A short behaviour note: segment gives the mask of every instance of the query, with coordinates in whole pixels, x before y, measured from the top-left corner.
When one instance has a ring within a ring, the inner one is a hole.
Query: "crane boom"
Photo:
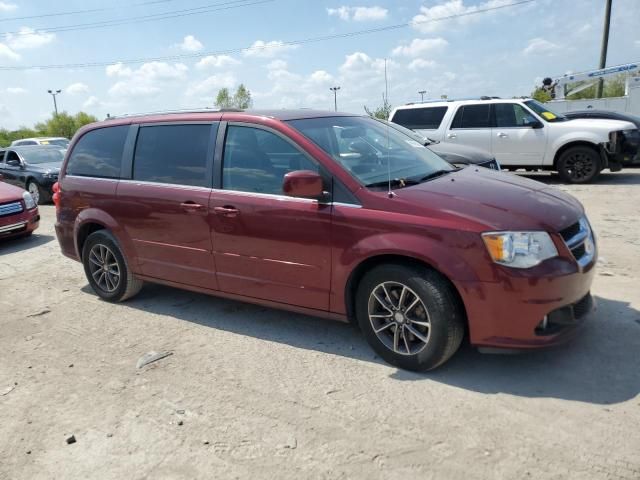
[[[632,73],[640,70],[640,66],[636,63],[631,63],[627,64],[621,65],[611,67],[573,74],[568,74],[554,80],[555,99],[560,100],[564,99],[569,93],[565,93],[565,86],[569,83],[581,81],[595,80],[612,75],[615,75],[623,73]]]

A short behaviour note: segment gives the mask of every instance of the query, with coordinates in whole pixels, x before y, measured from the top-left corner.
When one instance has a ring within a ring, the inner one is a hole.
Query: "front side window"
[[[524,102],[524,104],[549,123],[553,123],[566,121],[570,120],[568,118],[562,115],[552,111],[545,106],[541,103],[535,100],[529,100]]]
[[[490,108],[490,104],[479,104],[477,105],[465,105],[460,107],[457,112],[452,123],[452,129],[459,128],[475,129],[484,128],[491,128]]]
[[[227,128],[223,159],[222,189],[268,194],[283,195],[282,186],[284,175],[289,172],[297,170],[306,170],[319,171],[319,166],[290,143],[275,133],[262,129],[244,126],[231,125]]]
[[[119,178],[125,141],[129,130],[129,125],[123,125],[92,130],[83,135],[76,144],[69,158],[65,173],[70,175],[106,178]]]
[[[133,180],[172,184],[206,187],[208,183],[206,174],[207,156],[210,142],[215,134],[211,124],[185,124],[181,125],[159,125],[140,127],[135,150],[133,165]]]
[[[287,122],[316,144],[361,183],[370,188],[385,188],[391,179],[394,188],[422,182],[441,174],[446,174],[456,169],[411,137],[392,127],[367,117],[344,117],[330,117],[295,120]]]
[[[514,127],[526,127],[539,121],[529,112],[525,108],[518,104],[503,103],[505,104],[494,104],[496,124],[497,127],[505,128]]]
[[[438,129],[446,113],[448,107],[444,106],[440,107],[409,108],[397,110],[391,121],[410,129]]]

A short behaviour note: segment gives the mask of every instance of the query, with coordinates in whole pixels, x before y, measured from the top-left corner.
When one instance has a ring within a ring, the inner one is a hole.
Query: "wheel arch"
[[[357,289],[360,282],[366,273],[380,265],[389,264],[404,265],[410,267],[414,267],[419,266],[435,272],[441,276],[449,285],[464,314],[464,323],[468,332],[469,327],[465,303],[455,283],[445,274],[426,261],[415,257],[399,254],[380,254],[363,259],[351,272],[345,286],[345,305],[348,321],[356,326],[357,324],[355,317],[355,306]]]
[[[555,154],[553,163],[553,167],[557,172],[558,166],[558,162],[563,153],[564,153],[571,148],[578,147],[584,147],[592,149],[598,156],[603,163],[602,168],[606,167],[601,154],[601,147],[597,144],[590,141],[584,140],[575,140],[567,143],[558,148]]]

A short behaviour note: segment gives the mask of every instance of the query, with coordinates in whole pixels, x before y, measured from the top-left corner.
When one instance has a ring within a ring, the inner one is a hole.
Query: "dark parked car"
[[[451,164],[460,167],[474,165],[497,170],[501,170],[499,163],[492,154],[481,149],[464,145],[460,145],[449,142],[443,143],[423,136],[417,132],[396,123],[379,120],[384,124],[389,126],[413,138],[419,143],[427,147],[432,151]]]
[[[592,307],[590,292],[597,258],[595,240],[583,208],[576,199],[552,186],[486,169],[455,168],[408,136],[368,117],[306,110],[249,112],[198,112],[112,119],[84,127],[74,136],[53,196],[57,214],[56,232],[63,254],[82,263],[90,286],[104,300],[121,301],[134,296],[147,281],[298,312],[357,323],[373,348],[387,361],[402,368],[421,370],[435,368],[456,352],[466,332],[475,346],[531,349],[556,344],[573,336]],[[383,156],[363,145],[379,143],[384,138]]]
[[[632,114],[603,110],[586,109],[577,111],[569,112],[564,114],[567,118],[574,119],[585,118],[621,120],[633,123],[637,128],[636,130],[626,131],[623,132],[621,141],[623,145],[622,150],[626,161],[630,161],[631,165],[640,165],[640,117]]]
[[[22,236],[28,236],[32,234],[34,230],[38,228],[40,219],[37,206],[30,193],[12,185],[0,181],[0,239],[11,238]]]
[[[37,204],[46,202],[51,200],[53,184],[57,181],[65,150],[55,146],[18,146],[0,149],[0,172],[3,176],[5,182],[21,187],[29,191]]]

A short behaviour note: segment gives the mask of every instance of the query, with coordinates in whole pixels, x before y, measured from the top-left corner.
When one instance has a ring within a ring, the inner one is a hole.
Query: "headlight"
[[[558,255],[557,249],[548,233],[544,232],[489,232],[481,234],[488,251],[494,262],[503,265],[515,268],[529,268],[539,264],[546,259],[552,258]]]
[[[50,179],[56,179],[58,176],[58,172],[45,172],[47,173],[43,174],[43,177]]]
[[[24,191],[26,192],[23,192],[23,199],[25,203],[26,208],[28,209],[32,209],[36,207],[36,204],[31,194],[27,191]]]

